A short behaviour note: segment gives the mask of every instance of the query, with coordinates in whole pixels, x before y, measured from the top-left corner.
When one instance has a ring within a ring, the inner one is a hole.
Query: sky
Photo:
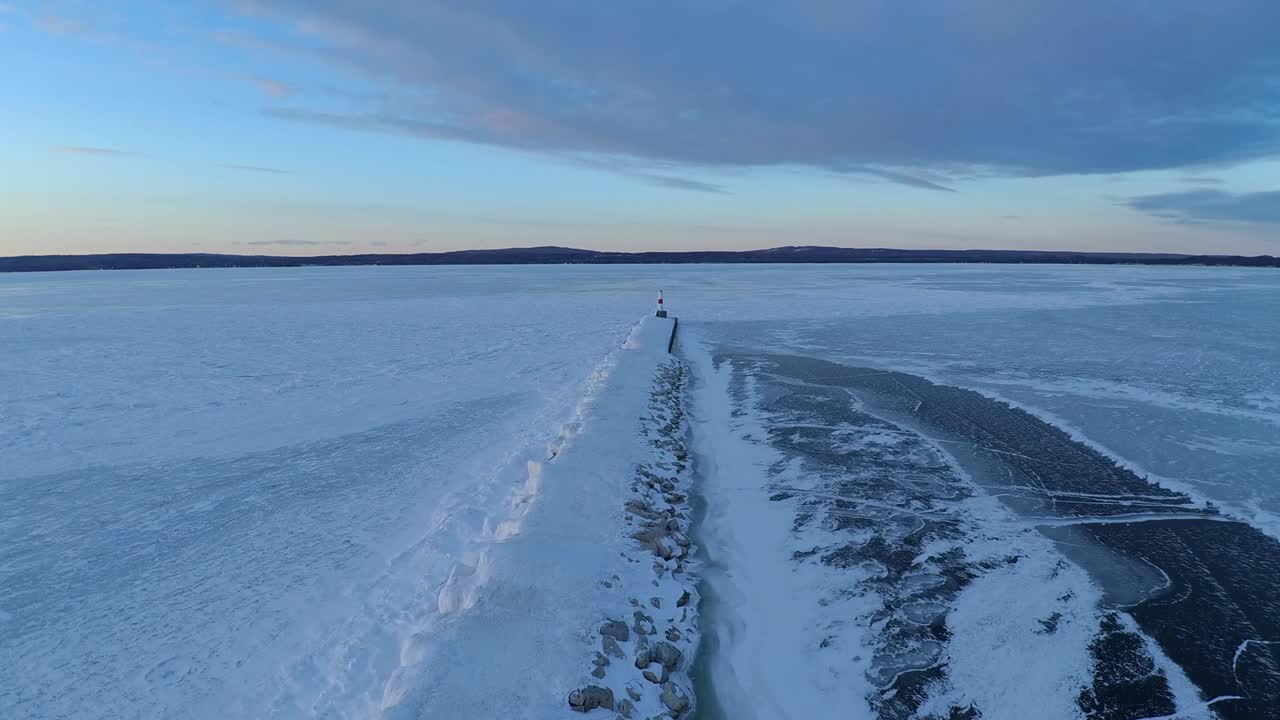
[[[113,252],[214,252],[299,255],[558,245],[608,250],[748,249],[789,245],[1141,251],[1280,255],[1280,2],[1261,0],[270,0],[0,2],[0,255]]]

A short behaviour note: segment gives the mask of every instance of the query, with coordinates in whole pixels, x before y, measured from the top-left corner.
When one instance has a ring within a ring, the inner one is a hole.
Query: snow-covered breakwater
[[[616,619],[608,619],[599,626],[600,649],[594,652],[591,675],[597,682],[572,691],[567,699],[571,708],[584,713],[597,708],[616,710],[623,718],[655,716],[681,717],[691,708],[690,681],[687,670],[697,645],[697,618],[696,573],[691,555],[688,453],[683,439],[687,428],[682,402],[688,382],[685,364],[672,360],[658,367],[646,418],[642,422],[642,435],[653,450],[652,459],[638,465],[624,508],[636,549],[623,555],[628,564],[651,567],[652,576],[646,584],[644,573],[629,572],[626,579],[616,574],[602,584],[618,583],[628,593],[627,607],[620,608]]]
[[[667,353],[672,321],[648,317],[638,324],[607,366],[550,459],[541,464],[529,511],[516,531],[489,547],[483,562],[484,583],[466,596],[466,608],[419,642],[415,665],[423,669],[384,706],[385,718],[573,718],[581,709],[602,717],[685,717],[693,708],[688,671],[698,645],[696,571],[688,538],[689,461],[684,439],[688,422],[682,403],[688,376],[683,362]]]

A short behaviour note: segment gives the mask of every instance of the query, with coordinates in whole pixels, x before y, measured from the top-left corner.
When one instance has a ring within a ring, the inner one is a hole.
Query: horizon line
[[[121,251],[86,253],[31,253],[19,255],[0,255],[0,260],[16,260],[42,258],[86,258],[127,256],[150,257],[183,257],[266,258],[304,261],[309,259],[436,256],[466,253],[504,253],[542,251],[557,251],[607,256],[628,255],[740,255],[788,250],[805,251],[892,252],[899,253],[1010,253],[1097,256],[1138,256],[1192,258],[1198,257],[1239,258],[1255,259],[1280,257],[1268,254],[1247,255],[1238,253],[1197,253],[1162,251],[1088,250],[1074,250],[1031,248],[986,248],[980,247],[958,248],[909,248],[885,246],[801,245],[783,245],[737,250],[709,249],[661,250],[600,250],[588,248],[552,245],[536,245],[409,252],[339,252],[308,255],[291,255],[247,252],[183,252]]]

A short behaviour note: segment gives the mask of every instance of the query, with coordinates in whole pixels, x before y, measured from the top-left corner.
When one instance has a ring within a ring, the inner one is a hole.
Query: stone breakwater
[[[691,476],[686,440],[689,426],[683,409],[688,383],[688,368],[682,361],[672,358],[658,367],[650,394],[647,414],[640,420],[640,436],[652,451],[651,458],[635,467],[629,494],[619,501],[624,523],[635,545],[619,559],[631,568],[648,567],[650,572],[625,571],[600,580],[603,587],[618,590],[619,603],[616,612],[601,618],[596,631],[600,647],[587,662],[589,682],[567,694],[569,709],[586,714],[599,710],[619,718],[682,718],[690,715],[694,702],[688,670],[698,646],[697,566],[690,537],[691,506],[689,501]]]

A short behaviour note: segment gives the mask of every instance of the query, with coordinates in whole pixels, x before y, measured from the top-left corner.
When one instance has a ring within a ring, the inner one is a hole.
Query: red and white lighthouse
[[[665,318],[667,317],[667,313],[664,306],[663,301],[663,295],[660,289],[657,304],[656,317]]]

